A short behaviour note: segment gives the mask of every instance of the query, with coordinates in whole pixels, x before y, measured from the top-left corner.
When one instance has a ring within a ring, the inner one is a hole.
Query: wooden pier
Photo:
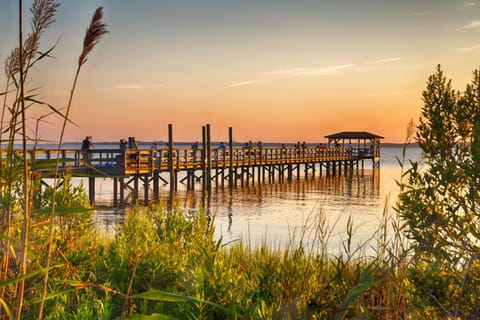
[[[169,124],[169,141],[166,149],[142,149],[138,150],[100,149],[89,150],[87,154],[77,149],[62,149],[61,151],[48,149],[36,150],[31,156],[39,161],[61,158],[60,174],[67,172],[74,177],[88,177],[88,190],[90,202],[95,204],[95,179],[100,178],[111,178],[113,182],[113,207],[121,207],[125,206],[126,192],[131,194],[133,202],[138,202],[141,190],[144,203],[147,204],[151,199],[158,200],[161,185],[168,185],[172,197],[179,183],[185,184],[188,189],[193,190],[198,186],[204,193],[209,193],[213,186],[233,188],[240,186],[248,186],[257,183],[270,183],[298,180],[302,175],[307,178],[325,175],[341,175],[364,169],[364,160],[371,160],[373,168],[378,168],[380,163],[380,141],[383,137],[363,132],[351,132],[327,136],[328,143],[308,147],[304,146],[288,147],[280,146],[273,148],[251,146],[247,148],[234,145],[233,140],[232,128],[229,128],[229,143],[223,147],[212,146],[209,125],[203,126],[201,148],[175,148],[173,139],[172,126]],[[50,168],[37,168],[31,168],[37,171],[42,178],[53,178],[54,170]],[[178,179],[181,172],[182,178]]]

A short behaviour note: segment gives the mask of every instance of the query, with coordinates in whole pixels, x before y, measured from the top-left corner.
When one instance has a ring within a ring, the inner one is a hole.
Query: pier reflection
[[[175,194],[176,200],[182,207],[195,210],[202,208],[212,215],[228,217],[231,225],[235,216],[261,215],[263,210],[271,210],[280,214],[279,219],[283,214],[287,214],[292,206],[315,207],[318,203],[327,206],[333,203],[338,206],[360,206],[377,205],[380,198],[380,169],[366,170],[363,175],[355,174],[344,176],[327,176],[305,179],[294,180],[290,182],[265,183],[233,188],[214,188],[211,193],[204,194],[199,191],[185,190],[179,191]]]
[[[249,218],[268,214],[280,219],[287,218],[295,210],[303,209],[307,211],[319,206],[329,208],[333,206],[337,208],[357,207],[364,211],[364,207],[372,207],[375,211],[381,201],[380,186],[380,169],[363,170],[363,174],[353,172],[347,175],[325,176],[305,179],[303,178],[273,183],[259,183],[231,188],[214,187],[210,193],[202,193],[201,190],[180,189],[172,195],[169,189],[160,192],[160,200],[166,208],[170,205],[179,205],[188,210],[198,210],[202,208],[209,214],[228,221],[227,231],[231,230],[236,219],[244,220]],[[97,209],[97,224],[101,225],[107,229],[108,233],[115,232],[116,223],[123,220],[122,213],[132,209],[127,208],[123,209]]]

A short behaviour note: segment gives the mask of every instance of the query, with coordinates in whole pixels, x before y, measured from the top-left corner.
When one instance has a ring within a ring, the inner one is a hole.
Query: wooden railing
[[[298,164],[331,161],[345,161],[371,157],[367,150],[339,148],[264,148],[260,149],[256,148],[244,149],[235,148],[230,151],[230,149],[218,149],[212,150],[210,164],[212,168],[228,168],[230,164],[234,167],[268,165],[293,164]],[[168,150],[127,150],[125,154],[125,169],[126,173],[153,171],[170,171],[169,158]],[[203,154],[203,150],[181,149],[174,149],[172,156],[172,169],[178,171],[190,169],[200,169],[204,166],[208,166],[208,159]]]
[[[93,168],[107,172],[116,172],[120,174],[148,173],[156,170],[160,171],[198,169],[208,165],[208,159],[201,149],[197,150],[189,149],[174,149],[171,158],[172,167],[170,164],[168,150],[162,149],[129,150],[122,151],[118,149],[97,149],[86,151],[71,149],[54,150],[50,149],[38,149],[28,153],[34,169],[36,164],[40,169],[39,164],[47,162],[49,166],[42,165],[41,170],[51,170],[54,166],[52,160],[61,159],[60,168],[78,169]],[[228,149],[212,149],[210,162],[211,168],[222,168],[248,166],[297,164],[332,161],[343,161],[377,157],[378,150],[349,148],[254,148],[246,149],[240,148]]]

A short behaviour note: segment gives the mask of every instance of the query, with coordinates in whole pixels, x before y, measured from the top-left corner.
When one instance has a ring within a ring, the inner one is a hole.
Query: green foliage
[[[55,202],[56,212],[58,215],[67,214],[74,212],[82,212],[84,208],[90,207],[89,200],[82,182],[78,184],[73,184],[71,174],[67,173],[62,175],[61,179],[57,180],[55,188],[56,190]],[[34,205],[37,213],[44,214],[49,214],[51,211],[54,190],[53,186],[42,184],[40,179],[35,180],[34,197],[33,195]]]
[[[221,239],[215,240],[211,219],[202,211],[184,211],[176,207],[171,213],[159,207],[151,210],[137,208],[127,214],[114,239],[106,246],[97,247],[95,258],[88,272],[96,275],[91,281],[91,287],[109,288],[115,292],[107,295],[105,291],[88,291],[97,299],[108,302],[111,317],[129,316],[133,319],[141,318],[216,319],[240,319],[247,318],[272,319],[378,317],[386,316],[397,317],[406,313],[406,301],[398,292],[403,292],[398,281],[403,278],[401,265],[391,260],[362,258],[355,261],[352,254],[346,258],[330,259],[327,254],[313,255],[306,251],[301,240],[298,247],[272,248],[265,244],[257,248],[246,247],[242,241],[223,246]]]
[[[408,224],[407,235],[411,239],[417,263],[411,280],[422,289],[414,291],[422,296],[422,302],[428,296],[429,300],[454,318],[473,316],[480,307],[479,302],[470,303],[471,299],[465,295],[468,286],[476,288],[480,284],[464,280],[472,278],[466,275],[472,271],[472,266],[478,263],[480,251],[480,226],[479,222],[480,178],[480,74],[477,69],[473,74],[473,82],[467,85],[464,94],[451,89],[451,80],[447,81],[439,65],[436,73],[429,77],[423,96],[422,116],[417,127],[416,140],[423,151],[424,163],[412,162],[410,168],[403,174],[406,179],[402,184],[397,209]]]

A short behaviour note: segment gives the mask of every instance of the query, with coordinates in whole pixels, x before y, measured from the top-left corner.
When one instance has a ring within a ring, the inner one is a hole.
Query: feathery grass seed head
[[[94,46],[99,42],[101,38],[104,34],[108,33],[106,26],[102,21],[103,15],[103,7],[98,7],[95,12],[93,16],[92,20],[87,30],[85,35],[83,49],[78,62],[80,68],[87,60],[87,55],[93,50]]]

